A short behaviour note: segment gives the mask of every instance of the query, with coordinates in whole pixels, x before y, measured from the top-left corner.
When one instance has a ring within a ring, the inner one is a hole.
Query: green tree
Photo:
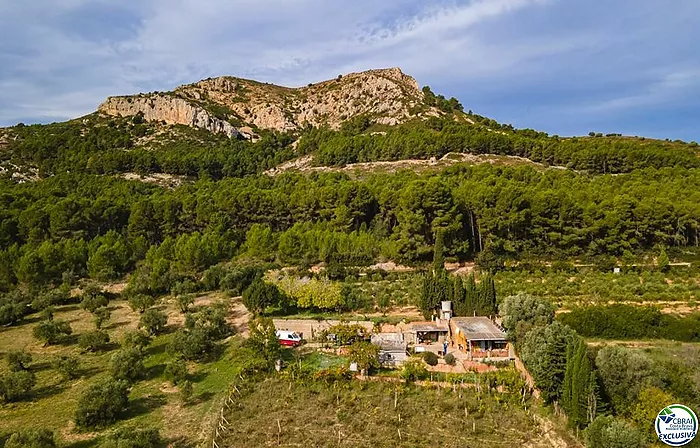
[[[126,349],[121,349],[113,355],[112,354],[110,368],[111,368],[112,377],[119,380],[125,380],[130,382],[134,382],[143,377],[145,373],[144,358],[142,351],[137,348],[128,348]]]
[[[257,279],[244,291],[242,297],[243,303],[247,309],[256,314],[260,314],[264,312],[267,307],[278,304],[282,299],[282,293],[276,285],[268,283],[261,279]]]
[[[110,378],[101,382],[91,385],[83,394],[79,399],[75,415],[75,421],[77,426],[81,428],[92,429],[102,427],[115,422],[127,407],[128,401],[129,387],[127,382]]]
[[[78,345],[82,350],[91,352],[95,352],[99,351],[104,350],[108,347],[110,340],[108,333],[102,330],[96,330],[81,334],[78,340]]]
[[[184,314],[188,313],[191,307],[194,303],[194,296],[191,294],[181,294],[176,296],[176,300],[179,310]]]
[[[141,315],[139,323],[139,328],[145,330],[150,335],[157,335],[163,332],[167,324],[167,314],[153,308],[150,308]]]
[[[168,363],[165,369],[165,374],[167,378],[171,381],[173,385],[177,385],[182,383],[182,382],[186,381],[188,374],[187,362],[181,358],[177,358]]]
[[[141,429],[139,428],[122,428],[108,436],[106,441],[101,444],[99,448],[157,448],[162,446],[163,442],[158,429],[152,428]]]
[[[662,272],[667,272],[670,268],[670,261],[668,256],[664,247],[662,247],[659,255],[657,261],[658,269]]]
[[[110,310],[106,307],[100,307],[93,311],[94,316],[93,321],[95,326],[97,330],[101,329],[105,322],[109,321],[111,314]]]
[[[670,394],[654,386],[644,386],[638,394],[638,400],[632,409],[630,419],[637,427],[641,431],[645,434],[647,440],[650,442],[657,440],[657,435],[654,426],[654,422],[659,411],[669,405],[678,401]]]
[[[379,367],[378,355],[379,353],[379,347],[370,342],[362,341],[358,341],[347,347],[347,355],[351,362],[355,362],[360,369],[368,372],[372,369]]]
[[[99,308],[108,306],[108,300],[106,296],[100,288],[93,284],[89,284],[84,290],[82,296],[81,306],[86,310],[92,313]]]
[[[281,357],[281,346],[278,338],[276,334],[276,330],[272,319],[259,317],[249,322],[249,338],[247,342],[248,346],[252,349],[265,360],[269,369],[273,369],[275,362]]]
[[[550,324],[554,320],[555,307],[552,303],[544,299],[541,299],[528,294],[518,294],[518,295],[506,297],[502,302],[499,308],[499,312],[502,317],[502,325],[506,329],[509,340],[517,344],[527,331],[534,326],[542,326]],[[517,331],[519,327],[522,331]]]
[[[568,327],[555,321],[549,325],[541,327],[536,327],[526,334],[520,353],[523,361],[532,375],[537,386],[541,389],[543,399],[550,403],[557,402],[562,396],[567,357],[567,347],[572,341],[576,334]]]
[[[24,350],[11,350],[5,354],[5,359],[8,365],[9,370],[13,372],[24,370],[28,370],[28,367],[32,360],[32,355]]]
[[[150,343],[150,337],[146,334],[141,331],[129,331],[124,334],[121,343],[122,348],[126,349],[131,348],[136,348],[142,351],[146,349]]]
[[[422,353],[422,357],[425,362],[429,365],[432,366],[436,366],[438,363],[438,358],[436,354],[432,352],[428,351],[426,351]]]
[[[586,447],[589,448],[642,448],[648,445],[645,440],[644,435],[632,425],[622,420],[617,419],[611,416],[599,416],[593,422],[585,431]]]
[[[182,382],[179,388],[180,390],[180,398],[183,404],[189,403],[192,397],[193,393],[193,385],[188,379]]]
[[[62,337],[72,334],[72,330],[69,323],[65,321],[54,320],[52,321],[45,321],[41,322],[34,327],[33,332],[34,337],[44,342],[44,346],[56,344]]]
[[[133,311],[137,311],[143,313],[152,306],[156,303],[156,299],[152,296],[145,294],[134,294],[129,297],[128,301],[129,305]]]
[[[52,365],[55,370],[62,376],[64,380],[68,380],[77,378],[80,374],[79,369],[79,361],[78,357],[71,355],[61,355],[53,360]]]
[[[619,415],[624,415],[630,412],[642,388],[648,385],[652,385],[656,382],[653,363],[642,354],[617,346],[612,345],[601,348],[596,355],[595,364],[601,380],[603,392],[610,402],[615,413]]]
[[[5,443],[4,448],[55,448],[56,446],[53,432],[46,429],[26,429],[12,434],[9,439]]]
[[[444,254],[444,230],[439,230],[435,236],[435,240],[433,252],[433,271],[438,272],[445,269],[444,268],[445,259]]]
[[[15,402],[25,397],[29,393],[36,383],[36,377],[32,372],[21,370],[22,371],[11,372],[7,374],[0,376],[0,400],[7,402]]]

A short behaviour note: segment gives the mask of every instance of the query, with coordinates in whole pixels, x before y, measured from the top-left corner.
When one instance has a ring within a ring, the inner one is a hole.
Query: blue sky
[[[521,128],[529,127],[561,135],[585,134],[594,131],[700,141],[700,0],[477,0],[467,1],[383,0],[144,0],[137,2],[106,0],[0,0],[0,126],[24,123],[60,121],[89,113],[107,96],[165,89],[211,76],[233,75],[297,87],[352,71],[397,66],[437,92],[460,99],[466,109]]]

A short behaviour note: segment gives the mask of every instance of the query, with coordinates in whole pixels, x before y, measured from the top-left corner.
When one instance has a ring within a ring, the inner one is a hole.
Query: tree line
[[[658,411],[669,404],[682,400],[687,403],[696,404],[700,401],[700,393],[693,385],[692,372],[680,362],[663,362],[615,345],[589,346],[575,330],[554,317],[555,307],[547,301],[524,293],[505,298],[499,308],[509,340],[514,344],[541,392],[544,400],[565,413],[571,426],[586,430],[584,434],[589,447],[601,448],[611,446],[643,447],[657,439],[652,423]],[[625,318],[635,319],[633,315]]]

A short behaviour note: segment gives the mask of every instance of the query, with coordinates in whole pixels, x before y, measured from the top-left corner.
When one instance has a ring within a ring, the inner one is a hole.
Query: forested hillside
[[[320,261],[363,266],[382,258],[412,265],[430,261],[436,234],[444,235],[444,255],[456,261],[476,260],[485,269],[496,269],[506,261],[532,258],[555,259],[634,256],[663,247],[697,247],[700,227],[700,176],[697,144],[600,135],[566,139],[529,130],[519,130],[463,110],[459,103],[434,94],[427,88],[412,93],[414,101],[422,95],[425,111],[437,106],[434,116],[419,116],[392,127],[366,114],[347,117],[338,130],[309,126],[286,133],[261,130],[255,143],[185,126],[144,120],[143,115],[111,117],[97,113],[68,122],[48,125],[16,126],[2,131],[0,197],[0,291],[33,290],[86,277],[104,280],[120,278],[138,268],[166,280],[195,279],[212,264],[235,259],[308,265]],[[572,169],[537,169],[532,166],[455,165],[437,172],[376,174],[356,179],[337,173],[263,175],[264,170],[303,155],[313,156],[315,164],[337,165],[351,162],[439,157],[449,152],[519,156],[547,165],[562,165]],[[167,188],[122,178],[132,174],[162,173],[182,178],[179,188]]]

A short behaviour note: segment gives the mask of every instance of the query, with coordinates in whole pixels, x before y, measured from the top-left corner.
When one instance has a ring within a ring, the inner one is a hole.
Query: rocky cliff
[[[111,97],[99,107],[99,111],[108,115],[129,116],[140,112],[146,120],[193,126],[233,136],[252,137],[254,129],[268,129],[280,131],[292,131],[308,125],[338,127],[345,121],[359,115],[365,115],[377,123],[394,125],[415,117],[440,115],[440,110],[425,104],[423,93],[415,79],[405,74],[398,68],[389,68],[341,75],[334,79],[298,88],[291,88],[231,77],[211,78],[176,88],[173,92],[119,97]]]
[[[223,133],[231,137],[240,135],[239,131],[227,121],[213,116],[203,108],[184,99],[170,94],[153,93],[145,95],[117,97],[110,97],[98,107],[98,111],[105,114],[119,116],[134,116],[140,113],[146,121],[163,121],[168,124],[180,124],[205,129],[215,133]]]

